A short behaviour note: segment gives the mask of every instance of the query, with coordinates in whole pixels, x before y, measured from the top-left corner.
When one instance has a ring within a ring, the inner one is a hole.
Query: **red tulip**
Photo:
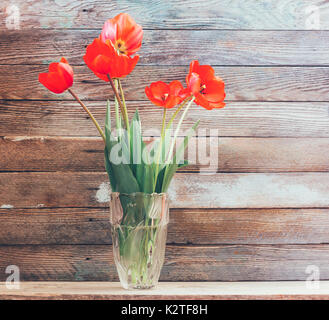
[[[63,57],[60,62],[56,62],[49,64],[49,73],[39,73],[39,82],[45,86],[48,89],[54,93],[58,94],[62,93],[72,86],[73,82],[73,71],[72,67],[68,64],[67,60]]]
[[[85,56],[83,57],[85,62],[90,69],[94,72],[96,76],[105,81],[109,81],[106,74],[110,74],[112,78],[119,78],[124,77],[130,73],[134,68],[138,62],[139,56],[137,55],[132,58],[126,55],[118,54],[114,48],[110,40],[106,40],[106,42],[102,42],[99,38],[95,38],[92,44],[88,45]]]
[[[207,65],[199,65],[198,61],[195,60],[191,62],[189,74],[187,75],[186,80],[188,88],[195,98],[195,103],[209,110],[216,108],[223,108],[225,105],[224,101],[225,95],[225,90],[224,92],[225,85],[222,79],[215,76],[214,70],[211,66]]]
[[[110,40],[118,53],[130,56],[135,53],[139,50],[142,44],[143,32],[142,27],[135,22],[127,13],[121,13],[113,18],[106,21],[104,25],[101,33],[100,38],[103,42]]]
[[[149,100],[156,105],[164,107],[169,109],[181,103],[186,97],[183,86],[180,81],[176,80],[170,83],[169,85],[161,81],[153,82],[150,86],[145,88],[145,92]]]

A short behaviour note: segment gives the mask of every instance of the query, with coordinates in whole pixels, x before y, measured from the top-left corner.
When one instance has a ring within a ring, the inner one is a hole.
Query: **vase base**
[[[144,289],[153,289],[151,288],[155,287],[155,285],[138,285],[131,287],[134,289],[146,290]]]
[[[146,290],[151,289],[155,287],[155,285],[122,285],[123,288],[127,290]]]

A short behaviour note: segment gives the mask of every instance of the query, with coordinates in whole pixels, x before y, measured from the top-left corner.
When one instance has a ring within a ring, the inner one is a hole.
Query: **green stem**
[[[154,188],[154,192],[156,189],[157,179],[158,177],[159,165],[161,153],[163,140],[164,138],[165,127],[166,115],[167,109],[165,108],[164,110],[162,122],[161,135],[160,142],[157,153],[156,158],[156,166],[155,177]]]
[[[106,143],[106,140],[105,135],[97,121],[94,117],[90,111],[86,106],[78,97],[69,87],[68,91],[82,107],[84,109],[91,119],[99,132],[105,143]]]
[[[186,104],[188,102],[187,98],[176,110],[175,112],[169,121],[166,127],[166,130],[169,129],[169,128],[178,114],[181,110]]]
[[[193,97],[188,104],[181,117],[178,124],[176,129],[175,132],[174,136],[170,149],[166,163],[167,164],[169,164],[171,157],[172,157],[174,148],[179,131],[182,123],[187,113],[187,112],[192,104],[195,98],[196,97]]]
[[[130,137],[130,127],[129,122],[127,108],[125,99],[123,89],[121,84],[121,80],[119,79],[117,79],[119,86],[119,88],[123,104],[124,108],[125,116],[124,114],[125,119],[128,119],[128,121],[126,123],[128,133],[128,137]]]
[[[122,132],[122,128],[121,126],[122,124],[121,119],[121,115],[119,114],[119,110],[118,105],[119,104],[115,103],[115,114],[116,122],[116,126],[118,137],[118,138],[121,137]]]
[[[127,130],[129,129],[129,121],[127,111],[121,100],[119,93],[116,87],[110,74],[107,74],[107,76],[109,80],[111,86],[117,100],[119,104],[121,112],[125,122]]]

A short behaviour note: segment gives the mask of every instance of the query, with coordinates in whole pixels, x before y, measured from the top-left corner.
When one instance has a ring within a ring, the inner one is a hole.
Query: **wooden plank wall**
[[[308,276],[306,269],[310,264],[319,267],[321,280],[329,278],[329,1],[317,0],[254,0],[164,1],[32,0],[15,2],[20,13],[19,30],[8,30],[9,0],[4,0],[0,6],[0,281],[6,278],[5,267],[12,264],[20,266],[22,280],[117,280],[111,249],[108,215],[107,177],[104,173],[102,142],[92,124],[68,94],[57,96],[46,91],[37,81],[38,73],[46,70],[48,63],[65,55],[75,68],[75,90],[101,121],[105,115],[105,99],[113,99],[108,87],[92,75],[82,61],[85,47],[99,32],[105,20],[123,11],[130,13],[145,29],[145,33],[140,62],[131,76],[124,80],[131,113],[138,106],[146,130],[161,122],[161,112],[146,100],[143,88],[156,79],[168,81],[175,79],[184,80],[190,60],[198,58],[202,64],[211,64],[227,84],[227,107],[223,110],[204,111],[195,106],[188,116],[185,129],[196,119],[201,118],[201,128],[219,129],[219,166],[215,173],[199,174],[201,168],[207,173],[205,166],[198,163],[178,173],[170,191],[172,206],[165,266],[160,279],[169,281],[214,280],[232,281],[247,280],[304,280]],[[310,25],[315,8],[319,8],[320,24],[315,31]]]

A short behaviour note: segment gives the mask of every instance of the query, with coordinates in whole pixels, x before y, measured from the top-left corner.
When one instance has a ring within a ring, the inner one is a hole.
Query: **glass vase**
[[[121,284],[126,289],[146,289],[151,288],[157,285],[160,274],[164,261],[167,232],[167,227],[169,220],[169,206],[168,195],[164,193],[159,194],[155,193],[151,194],[141,193],[126,194],[120,193],[112,193],[110,204],[110,217],[112,238],[114,259]]]

